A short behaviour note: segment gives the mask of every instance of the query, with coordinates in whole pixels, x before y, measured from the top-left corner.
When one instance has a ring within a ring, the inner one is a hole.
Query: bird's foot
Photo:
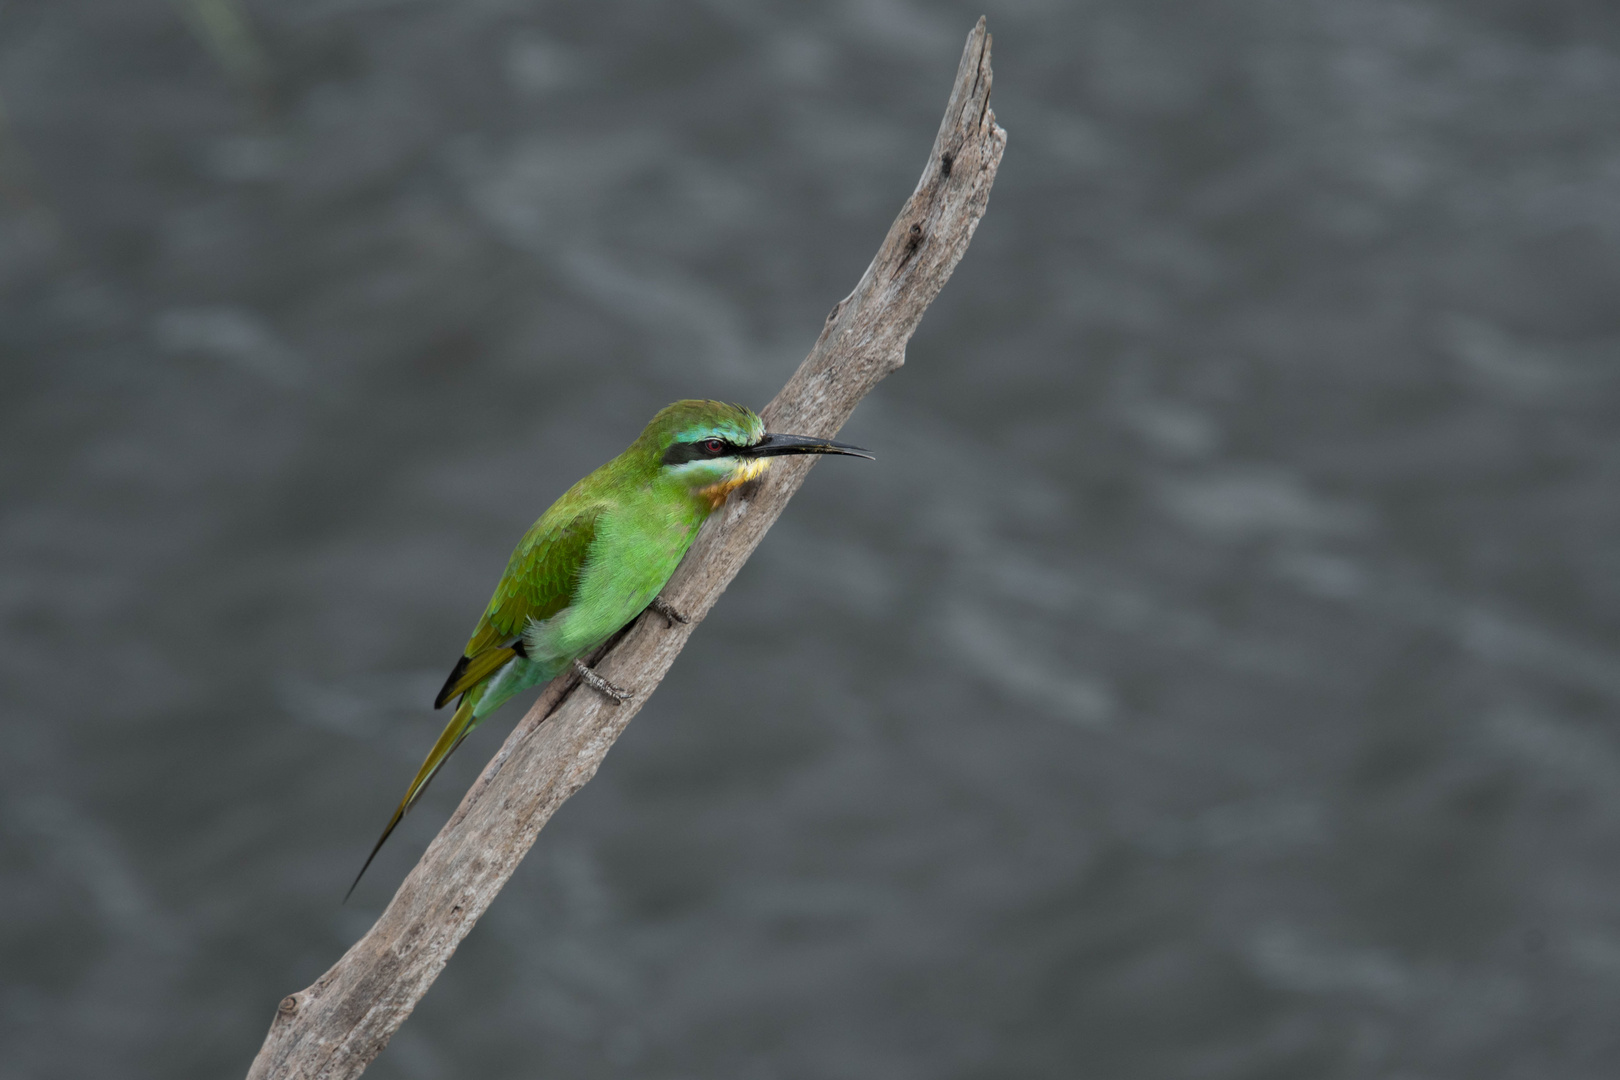
[[[660,596],[655,596],[648,606],[652,610],[663,616],[667,626],[672,627],[677,623],[685,625],[690,623],[690,619],[682,614]]]
[[[631,698],[633,693],[610,682],[577,658],[572,663],[572,667],[584,683],[610,699],[617,705]]]

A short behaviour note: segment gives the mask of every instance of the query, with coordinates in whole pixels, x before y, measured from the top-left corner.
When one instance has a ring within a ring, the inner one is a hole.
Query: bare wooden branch
[[[663,594],[692,621],[672,626],[656,614],[639,619],[594,662],[605,678],[634,691],[634,698],[617,708],[596,693],[571,694],[572,676],[549,685],[480,776],[370,931],[313,985],[282,1000],[249,1079],[356,1077],[378,1055],[506,882],[555,810],[594,775],[607,751],[657,686],[684,645],[796,491],[815,459],[806,456],[781,458],[752,492],[738,492],[707,524]],[[1007,138],[990,111],[991,40],[982,17],[968,39],[940,129],[922,177],[854,291],[834,307],[808,357],[762,414],[769,429],[832,437],[875,383],[903,364],[906,342],[964,253],[984,211]]]

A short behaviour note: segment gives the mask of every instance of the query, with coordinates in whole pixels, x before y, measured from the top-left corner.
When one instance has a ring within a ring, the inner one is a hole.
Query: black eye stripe
[[[663,461],[664,465],[677,465],[696,460],[710,460],[737,452],[741,447],[732,442],[714,437],[706,437],[695,441],[678,441],[671,444],[664,454]],[[708,443],[720,443],[717,450],[707,449]]]

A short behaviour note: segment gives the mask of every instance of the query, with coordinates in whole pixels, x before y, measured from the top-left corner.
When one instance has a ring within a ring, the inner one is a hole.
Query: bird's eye
[[[725,449],[725,443],[721,440],[717,438],[709,438],[700,444],[702,449],[707,453],[714,456],[719,456]]]

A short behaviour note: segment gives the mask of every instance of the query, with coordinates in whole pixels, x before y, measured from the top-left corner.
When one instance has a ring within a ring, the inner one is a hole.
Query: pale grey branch
[[[379,1054],[506,882],[554,811],[593,776],[611,745],[651,695],[685,644],[805,478],[813,457],[781,458],[752,492],[739,492],[711,518],[662,595],[690,621],[675,624],[655,614],[641,618],[591,662],[604,678],[634,693],[620,706],[595,693],[569,694],[577,677],[563,677],[547,688],[483,772],[370,931],[313,985],[282,1000],[248,1076],[254,1078],[344,1078],[356,1076]],[[854,291],[834,307],[807,358],[762,414],[769,429],[831,438],[876,383],[903,363],[906,343],[966,249],[986,206],[1007,138],[990,111],[991,40],[982,18],[969,36],[941,126],[921,178]]]

